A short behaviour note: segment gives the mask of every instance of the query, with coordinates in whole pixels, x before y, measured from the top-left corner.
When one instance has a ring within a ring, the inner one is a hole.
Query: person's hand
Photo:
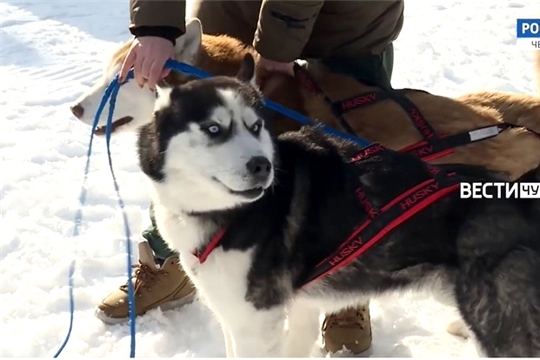
[[[156,87],[156,83],[167,75],[170,71],[164,69],[164,65],[169,58],[174,58],[174,46],[172,42],[164,38],[153,36],[144,36],[134,40],[123,63],[120,71],[119,80],[123,83],[129,71],[133,66],[134,74],[134,79],[141,88],[147,83],[149,88],[155,92]]]
[[[262,89],[264,85],[269,76],[274,73],[278,73],[285,74],[289,76],[294,77],[294,62],[279,62],[267,59],[262,57],[263,56],[258,55],[257,67],[258,65],[257,79],[256,81],[258,86]]]

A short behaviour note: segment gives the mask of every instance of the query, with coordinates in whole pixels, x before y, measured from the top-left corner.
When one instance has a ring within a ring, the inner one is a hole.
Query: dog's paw
[[[469,330],[464,321],[460,319],[461,320],[456,320],[452,322],[448,325],[446,329],[449,334],[467,339],[469,338],[470,334]]]

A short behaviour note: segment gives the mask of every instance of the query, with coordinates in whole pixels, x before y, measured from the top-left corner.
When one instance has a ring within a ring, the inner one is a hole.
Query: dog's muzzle
[[[272,177],[273,173],[272,169],[273,167],[272,163],[265,156],[254,156],[245,164],[246,168],[243,177],[243,181],[246,186],[242,189],[234,189],[227,185],[216,177],[212,177],[213,180],[219,183],[227,189],[231,194],[245,198],[247,200],[253,200],[258,199],[271,184],[273,181]]]
[[[246,163],[246,167],[249,175],[251,177],[253,186],[255,187],[259,186],[264,187],[268,183],[269,179],[268,179],[272,172],[272,165],[270,161],[266,157],[262,156],[254,156]]]
[[[270,178],[272,175],[272,164],[269,159],[263,156],[253,156],[246,164],[246,174],[250,185],[249,189],[238,191],[228,190],[235,195],[241,196],[247,199],[256,199],[261,196],[272,181]]]

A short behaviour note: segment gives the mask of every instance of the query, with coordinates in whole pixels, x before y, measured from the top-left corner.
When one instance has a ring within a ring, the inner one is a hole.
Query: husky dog
[[[369,213],[354,193],[360,186],[375,207],[382,208],[402,192],[431,177],[433,168],[413,155],[387,151],[353,162],[345,160],[363,150],[354,143],[333,138],[312,127],[271,138],[267,129],[261,94],[253,87],[254,59],[248,54],[237,77],[217,77],[159,90],[153,120],[140,129],[138,139],[139,166],[149,179],[158,227],[171,248],[180,251],[182,265],[222,326],[228,357],[308,357],[317,335],[315,323],[320,312],[333,312],[387,292],[424,288],[435,291],[442,300],[455,305],[486,356],[540,356],[540,199],[461,199],[455,191],[433,203],[387,233],[363,254],[342,267],[312,281],[307,281],[317,265],[336,250]],[[438,168],[444,173],[454,172],[464,181],[492,181],[501,179],[501,175],[468,165],[446,165]],[[518,181],[540,181],[540,168],[523,175]],[[288,316],[288,333],[283,329]]]

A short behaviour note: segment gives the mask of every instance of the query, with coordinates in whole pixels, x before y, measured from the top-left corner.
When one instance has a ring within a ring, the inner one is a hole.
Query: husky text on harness
[[[330,107],[333,114],[348,133],[355,135],[354,131],[344,116],[348,112],[386,100],[394,100],[406,113],[415,127],[422,136],[423,140],[400,150],[400,152],[411,153],[426,161],[430,161],[453,153],[454,148],[491,138],[508,129],[522,127],[504,122],[498,124],[484,127],[451,135],[439,134],[434,130],[416,105],[405,96],[405,91],[413,91],[427,93],[426,91],[414,89],[395,89],[366,92],[340,101],[332,101],[316,83],[309,73],[295,62],[294,72],[296,76],[310,92],[323,98]],[[530,129],[526,129],[532,132],[540,136]]]
[[[365,211],[365,219],[350,234],[335,252],[320,262],[304,281],[304,286],[340,269],[353,261],[382,239],[393,230],[424,209],[446,196],[459,190],[460,182],[455,173],[446,173],[436,166],[426,164],[430,173],[430,178],[407,189],[385,205],[378,208],[371,202],[360,185],[355,192],[358,199]],[[387,149],[379,144],[373,144],[351,158],[350,163],[354,163],[372,156],[384,153]]]

